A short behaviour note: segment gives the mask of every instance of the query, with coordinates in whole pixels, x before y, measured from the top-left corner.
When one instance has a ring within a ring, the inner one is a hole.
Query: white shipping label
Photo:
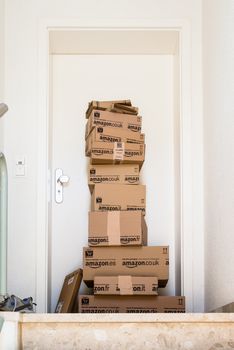
[[[72,284],[74,280],[74,276],[70,278],[69,279],[67,283],[67,285],[68,285]]]
[[[63,301],[60,301],[57,306],[55,312],[56,313],[61,313],[62,308],[64,303]]]
[[[116,160],[123,160],[124,156],[125,146],[124,142],[114,142],[114,146],[113,159]]]

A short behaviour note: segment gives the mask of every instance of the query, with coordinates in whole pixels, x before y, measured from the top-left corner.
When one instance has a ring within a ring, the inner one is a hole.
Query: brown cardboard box
[[[94,295],[158,295],[158,281],[157,277],[132,276],[128,275],[129,276],[98,276],[94,277]]]
[[[93,109],[100,110],[109,110],[113,108],[114,104],[118,103],[117,104],[117,107],[119,103],[122,107],[122,105],[131,106],[131,101],[129,100],[116,100],[114,101],[91,101],[89,104],[88,108],[86,112],[86,118],[88,118]]]
[[[108,246],[143,245],[147,245],[147,228],[144,217],[140,211],[110,211],[102,212],[94,211],[89,213],[89,236],[88,238],[89,246]]]
[[[82,313],[185,313],[185,297],[181,296],[105,296],[83,295],[79,295],[79,312]]]
[[[90,150],[91,164],[139,164],[140,168],[142,166],[145,158],[145,144],[137,144],[121,142],[111,142],[113,143],[105,142],[93,142]]]
[[[109,110],[113,112],[120,113],[124,113],[128,114],[137,115],[138,113],[138,108],[133,106],[130,106],[119,103],[113,103],[110,109]]]
[[[117,129],[125,129],[135,133],[141,132],[142,117],[133,115],[123,114],[106,111],[93,110],[91,113],[86,125],[86,136],[85,134],[86,139],[95,126],[100,127],[109,127]]]
[[[83,253],[83,279],[87,286],[93,287],[94,276],[116,276],[121,275],[144,276],[154,276],[158,277],[158,283],[159,287],[165,287],[167,283],[169,274],[169,246],[152,246],[144,247],[146,246],[139,247],[127,246],[125,247],[99,247],[91,248],[85,247]]]
[[[91,198],[91,211],[104,211],[111,210],[109,211],[122,210],[126,210],[130,211],[141,210],[145,215],[146,193],[146,186],[142,185],[127,185],[95,184],[93,192]]]
[[[88,182],[91,192],[93,191],[94,185],[99,183],[106,184],[123,184],[127,185],[127,184],[131,185],[135,184],[135,185],[139,184],[139,165],[132,165],[127,164],[123,165],[90,165],[88,172]]]
[[[92,144],[99,141],[104,142],[124,142],[138,144],[144,144],[145,142],[145,135],[141,133],[134,133],[126,129],[118,129],[110,127],[102,127],[98,126],[98,127],[93,128],[92,132],[91,132],[86,141],[86,156],[90,156]]]
[[[76,270],[65,277],[62,289],[59,298],[55,311],[55,313],[69,313],[74,311],[75,305],[77,298],[78,293],[82,279],[83,271],[82,269],[78,269]]]

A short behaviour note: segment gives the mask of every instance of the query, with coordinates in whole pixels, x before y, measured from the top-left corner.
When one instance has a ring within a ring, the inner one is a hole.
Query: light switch
[[[23,156],[17,156],[16,161],[15,170],[15,174],[18,178],[19,177],[25,176],[25,157]]]
[[[25,157],[23,156],[17,156],[16,161],[16,165],[25,165]]]

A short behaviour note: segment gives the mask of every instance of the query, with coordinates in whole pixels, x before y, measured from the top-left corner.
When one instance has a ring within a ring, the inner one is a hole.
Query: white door
[[[143,130],[146,135],[146,160],[141,173],[141,183],[147,185],[147,197],[146,218],[149,234],[148,245],[170,245],[170,278],[167,288],[161,293],[175,295],[175,265],[181,263],[175,260],[175,214],[176,210],[175,191],[175,170],[178,165],[174,155],[174,147],[173,74],[173,57],[161,55],[60,55],[54,55],[52,61],[51,129],[50,139],[51,153],[51,166],[53,179],[56,168],[61,168],[64,174],[70,176],[70,181],[64,188],[64,199],[61,204],[57,204],[54,199],[55,193],[53,185],[51,216],[49,282],[51,297],[51,311],[54,311],[64,277],[78,267],[82,267],[82,248],[87,245],[88,227],[88,211],[90,207],[90,195],[87,184],[87,168],[88,160],[84,155],[85,144],[84,139],[86,118],[85,113],[89,100],[131,99],[134,105],[138,106],[143,119]],[[82,293],[86,290],[82,285]]]

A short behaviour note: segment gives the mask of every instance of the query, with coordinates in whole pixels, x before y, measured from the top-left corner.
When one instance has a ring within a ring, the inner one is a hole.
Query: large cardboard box
[[[145,142],[145,135],[141,133],[131,133],[133,132],[126,130],[128,129],[118,129],[110,127],[101,127],[99,126],[94,128],[88,137],[86,141],[86,146],[85,150],[87,155],[89,156],[91,151],[91,147],[94,142],[117,142],[124,142],[138,144],[144,144]]]
[[[130,100],[114,100],[112,101],[92,101],[89,103],[88,108],[86,112],[86,118],[89,118],[90,113],[94,110],[92,109],[101,110],[111,110],[116,104],[122,106],[122,109],[124,105],[129,107],[133,106],[132,105]]]
[[[87,286],[93,287],[94,276],[116,276],[121,275],[144,276],[156,276],[158,279],[158,283],[159,287],[165,287],[169,277],[169,246],[152,246],[144,247],[146,246],[138,247],[128,246],[126,247],[98,247],[92,248],[85,247],[83,251],[83,279]]]
[[[122,246],[129,245],[147,245],[147,228],[144,217],[140,211],[110,211],[102,212],[94,211],[89,213],[89,233],[88,240],[89,246]]]
[[[78,293],[82,279],[83,271],[82,269],[78,269],[73,272],[69,274],[65,277],[62,289],[59,298],[55,311],[55,313],[67,313],[74,312],[75,306],[75,304],[77,300]]]
[[[185,297],[181,296],[105,296],[83,295],[79,295],[79,312],[82,313],[185,313]]]
[[[135,185],[139,184],[139,165],[134,165],[127,164],[123,165],[89,165],[88,174],[88,182],[91,193],[94,189],[94,185],[99,183],[106,184],[121,184],[130,185],[135,184]]]
[[[116,129],[125,129],[135,133],[140,132],[141,132],[142,118],[143,117],[139,116],[124,114],[117,113],[106,111],[93,110],[91,113],[86,125],[86,129],[85,136],[86,139],[95,126],[100,127],[110,127]]]
[[[93,192],[91,198],[91,211],[112,211],[125,210],[132,211],[141,210],[145,215],[146,193],[146,186],[142,185],[125,185],[95,184]]]
[[[139,164],[140,168],[143,164],[145,157],[145,144],[139,144],[120,142],[101,142],[97,141],[92,143],[90,150],[91,164]]]
[[[127,275],[129,276],[98,276],[94,277],[94,295],[158,295],[158,281],[157,277],[153,277],[135,276]]]

